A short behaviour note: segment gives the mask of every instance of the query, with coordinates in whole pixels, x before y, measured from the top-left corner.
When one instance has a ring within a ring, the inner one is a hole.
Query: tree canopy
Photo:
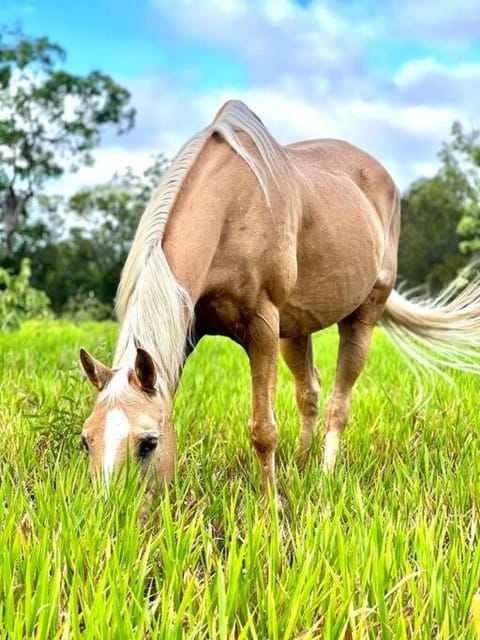
[[[106,317],[110,315],[122,268],[125,261],[141,215],[151,195],[168,163],[164,156],[160,155],[152,160],[152,165],[142,174],[137,174],[130,168],[112,178],[108,183],[81,190],[68,198],[41,198],[39,202],[40,208],[33,223],[24,222],[19,229],[19,241],[16,246],[15,257],[11,264],[15,271],[23,258],[28,258],[32,265],[31,285],[46,291],[56,312],[74,312],[86,304],[97,317]]]
[[[119,85],[109,76],[95,70],[84,76],[70,74],[64,67],[66,55],[64,50],[47,38],[29,38],[20,32],[3,29],[0,33],[0,209],[3,219],[3,230],[6,255],[11,254],[13,249],[13,236],[28,202],[41,188],[47,179],[58,177],[67,170],[72,171],[92,162],[91,150],[99,143],[102,130],[113,125],[120,134],[133,127],[135,111],[129,106],[129,91]]]
[[[480,194],[480,184],[478,180],[478,170],[475,166],[478,150],[478,133],[474,131],[466,135],[459,123],[453,123],[451,141],[444,144],[439,154],[440,168],[435,176],[419,180],[410,187],[402,199],[402,227],[399,250],[399,280],[409,287],[426,286],[433,293],[437,292],[451,281],[471,259],[473,253],[480,248],[480,214],[478,206]]]
[[[464,212],[457,229],[458,233],[463,239],[460,244],[460,252],[470,256],[478,255],[480,251],[480,130],[474,129],[467,133],[463,129],[461,123],[457,122],[453,124],[452,132],[453,136],[452,151],[456,158],[458,164],[462,167],[464,176],[468,184],[468,192],[465,198],[464,207]]]

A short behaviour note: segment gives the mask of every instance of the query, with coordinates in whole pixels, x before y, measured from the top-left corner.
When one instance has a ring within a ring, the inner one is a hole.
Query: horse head
[[[80,352],[80,360],[85,375],[98,390],[98,396],[92,412],[85,422],[81,435],[81,439],[91,459],[93,478],[103,480],[108,485],[113,475],[123,471],[128,460],[136,461],[140,468],[142,478],[146,478],[149,489],[153,491],[156,485],[170,482],[173,476],[175,460],[175,439],[171,418],[171,400],[158,388],[156,370],[152,357],[143,349],[137,347],[134,368],[124,366],[114,370],[94,358],[83,348]]]

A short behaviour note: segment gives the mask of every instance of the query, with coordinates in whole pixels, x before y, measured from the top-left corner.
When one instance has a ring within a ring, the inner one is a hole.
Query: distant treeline
[[[105,74],[95,71],[85,76],[76,76],[65,70],[65,52],[47,38],[31,39],[18,31],[3,29],[0,33],[0,211],[2,218],[0,260],[4,283],[0,282],[0,291],[6,287],[7,272],[20,273],[23,283],[30,263],[30,287],[45,292],[55,313],[100,319],[111,316],[116,287],[140,216],[168,161],[161,155],[152,159],[152,167],[140,176],[129,168],[106,184],[80,191],[69,198],[47,197],[44,192],[46,182],[92,161],[91,152],[99,143],[103,131],[114,126],[122,133],[134,126],[135,111],[130,107],[130,93]],[[402,230],[400,246],[398,279],[409,288],[420,287],[433,294],[451,281],[480,251],[480,131],[465,131],[459,122],[452,124],[451,138],[439,152],[440,168],[434,177],[421,179],[409,187],[402,200]]]

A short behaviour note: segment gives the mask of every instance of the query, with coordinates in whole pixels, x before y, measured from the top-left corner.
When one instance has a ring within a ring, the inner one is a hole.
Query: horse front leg
[[[252,386],[252,413],[249,425],[249,430],[251,441],[260,463],[263,497],[268,498],[269,489],[276,493],[275,476],[275,454],[278,438],[278,431],[275,423],[274,412],[274,404],[279,344],[279,315],[278,310],[273,304],[269,303],[264,305],[255,315],[249,325],[247,333],[247,350],[250,362]]]

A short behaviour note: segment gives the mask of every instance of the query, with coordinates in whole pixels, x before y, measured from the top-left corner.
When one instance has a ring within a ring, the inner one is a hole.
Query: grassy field
[[[339,467],[331,479],[321,476],[321,442],[317,443],[302,470],[295,455],[297,419],[289,373],[281,366],[276,413],[281,435],[278,453],[278,481],[285,508],[280,515],[259,505],[259,472],[246,431],[250,395],[247,359],[238,347],[223,339],[204,340],[188,362],[174,408],[179,453],[175,486],[155,506],[145,527],[139,525],[140,496],[132,475],[108,497],[93,493],[89,480],[89,464],[78,437],[94,398],[93,388],[83,381],[76,360],[81,344],[109,363],[117,328],[112,323],[75,326],[58,322],[31,323],[16,333],[0,336],[1,389],[0,418],[2,433],[0,503],[0,638],[180,638],[257,639],[476,638],[469,610],[480,579],[478,509],[480,502],[477,379],[458,375],[456,389],[438,380],[427,408],[415,413],[416,382],[379,330],[376,334],[369,363],[354,393],[351,422],[343,438]],[[315,338],[316,360],[322,375],[323,403],[334,374],[336,334],[332,330]]]

